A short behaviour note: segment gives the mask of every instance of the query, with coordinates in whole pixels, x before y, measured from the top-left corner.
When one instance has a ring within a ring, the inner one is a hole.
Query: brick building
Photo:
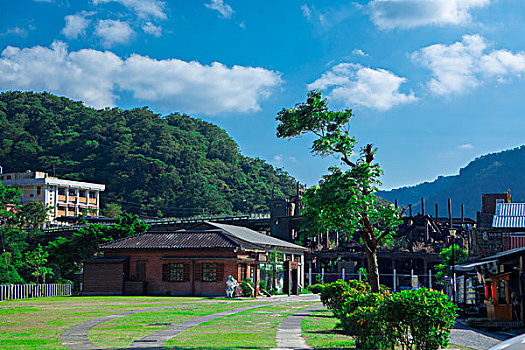
[[[225,295],[225,280],[229,274],[239,281],[251,278],[257,286],[261,278],[260,264],[267,261],[269,251],[276,248],[283,253],[289,269],[285,273],[285,291],[297,293],[299,285],[304,285],[304,253],[306,249],[297,245],[264,235],[243,227],[207,222],[188,229],[172,231],[151,231],[105,244],[100,246],[105,256],[84,261],[83,278],[83,295],[137,295],[218,296]]]

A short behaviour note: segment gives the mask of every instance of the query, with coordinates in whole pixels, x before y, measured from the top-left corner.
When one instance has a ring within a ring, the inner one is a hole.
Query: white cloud
[[[229,112],[250,112],[260,110],[260,101],[271,94],[272,89],[281,83],[280,75],[275,72],[256,67],[234,66],[230,68],[216,62],[209,65],[203,65],[195,61],[189,62],[176,59],[158,60],[138,55],[123,59],[111,52],[87,49],[69,52],[66,44],[57,41],[49,48],[38,46],[27,48],[7,47],[0,56],[0,90],[21,90],[48,91],[84,101],[88,105],[98,108],[113,106],[121,93],[129,92],[138,100],[165,111],[181,111],[189,113],[205,113],[211,115]]]
[[[304,3],[301,7],[303,14],[308,20],[311,20],[312,14],[312,12],[310,8],[305,4]]]
[[[484,80],[494,77],[501,82],[505,81],[505,77],[511,75],[519,75],[525,71],[525,52],[514,54],[506,50],[493,50],[487,53],[488,45],[484,38],[479,35],[464,35],[461,42],[457,42],[450,45],[438,44],[432,45],[415,52],[410,57],[431,70],[433,77],[427,84],[429,89],[435,94],[444,95],[463,93],[476,87]]]
[[[361,56],[365,57],[370,56],[363,51],[364,50],[359,49],[355,49],[353,50],[352,51],[352,55],[357,56]]]
[[[135,12],[139,18],[150,18],[166,19],[167,17],[165,10],[165,2],[157,0],[92,0],[93,4],[97,5],[102,3],[117,2],[121,4],[130,10]]]
[[[95,30],[95,34],[103,39],[103,43],[106,47],[110,47],[114,44],[124,44],[128,42],[131,38],[134,33],[130,26],[127,22],[122,22],[118,20],[100,20],[97,24]]]
[[[273,160],[274,163],[280,166],[281,165],[282,165],[284,157],[283,158],[283,154],[277,154],[279,155],[274,155]]]
[[[470,149],[474,148],[474,145],[469,143],[470,144],[463,144],[458,146],[457,148],[463,150]]]
[[[17,26],[18,27],[9,28],[4,32],[0,34],[0,36],[10,35],[14,35],[22,37],[26,37],[29,33],[31,31],[37,29],[31,24],[30,24],[25,28],[21,27]]]
[[[399,88],[402,83],[407,82],[405,78],[397,76],[391,72],[383,69],[375,69],[364,67],[358,64],[348,63],[342,63],[335,66],[329,71],[325,73],[313,83],[308,85],[308,89],[332,89],[329,93],[329,98],[341,101],[347,106],[357,105],[384,111],[390,109],[395,106],[415,101],[417,100],[413,93],[407,94],[399,92]]]
[[[146,33],[156,37],[160,37],[161,36],[162,28],[159,26],[157,26],[150,22],[146,22],[142,27],[143,31]]]
[[[85,34],[85,29],[89,26],[90,20],[86,18],[87,13],[82,13],[78,14],[65,16],[66,26],[62,29],[61,33],[65,36],[70,39],[76,39],[80,35]]]
[[[382,29],[403,28],[409,28],[427,25],[445,25],[449,24],[456,25],[467,23],[471,21],[471,16],[470,11],[475,8],[481,8],[490,4],[492,0],[373,0],[367,6],[367,10],[371,18],[375,25]]]
[[[233,13],[234,12],[232,8],[222,0],[211,0],[211,2],[204,5],[208,8],[215,10],[219,12],[221,17],[226,18],[231,18],[231,17]]]

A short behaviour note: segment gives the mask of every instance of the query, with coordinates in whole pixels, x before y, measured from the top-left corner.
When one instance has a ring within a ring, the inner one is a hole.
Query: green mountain
[[[6,172],[33,170],[45,171],[58,177],[106,184],[106,189],[101,198],[103,204],[116,203],[129,212],[155,216],[187,216],[205,213],[209,214],[266,211],[269,201],[275,197],[285,197],[294,193],[295,180],[281,169],[276,169],[261,159],[246,157],[240,154],[238,145],[224,130],[205,121],[176,113],[164,116],[154,113],[146,108],[124,110],[116,108],[97,110],[63,97],[58,97],[48,93],[7,92],[0,94],[0,164]]]
[[[434,215],[434,204],[438,202],[440,218],[448,216],[448,198],[451,198],[453,215],[458,217],[461,213],[461,204],[465,204],[465,216],[475,219],[476,213],[481,207],[481,193],[505,193],[509,188],[514,202],[521,202],[525,200],[525,145],[517,148],[496,153],[488,154],[477,158],[459,171],[459,175],[449,176],[441,176],[433,182],[427,182],[413,186],[399,188],[388,191],[381,191],[377,194],[392,202],[397,198],[401,205],[414,204],[414,213],[421,212],[421,197],[425,198],[426,213]]]

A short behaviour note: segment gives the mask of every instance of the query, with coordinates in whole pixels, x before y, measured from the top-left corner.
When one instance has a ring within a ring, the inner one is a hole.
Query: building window
[[[207,282],[216,282],[217,280],[217,264],[215,263],[203,263],[202,268],[202,281]]]
[[[70,189],[68,190],[69,196],[76,196],[76,190],[72,189]]]
[[[189,264],[179,263],[169,263],[162,265],[162,280],[172,282],[180,282],[189,281]]]
[[[11,175],[7,175],[7,180],[11,180]]]
[[[96,192],[89,192],[89,198],[92,199],[96,199]]]
[[[63,188],[58,188],[58,195],[65,196],[66,192],[65,194],[65,189]]]
[[[79,192],[79,196],[82,197],[86,197],[86,191],[84,190],[80,190]]]
[[[37,196],[40,196],[41,194],[41,187],[37,187]]]

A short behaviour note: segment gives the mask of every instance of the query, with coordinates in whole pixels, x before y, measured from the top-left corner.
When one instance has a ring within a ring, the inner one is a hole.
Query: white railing
[[[72,284],[12,284],[10,285],[0,285],[0,301],[18,299],[24,299],[38,297],[61,296],[72,295]]]

